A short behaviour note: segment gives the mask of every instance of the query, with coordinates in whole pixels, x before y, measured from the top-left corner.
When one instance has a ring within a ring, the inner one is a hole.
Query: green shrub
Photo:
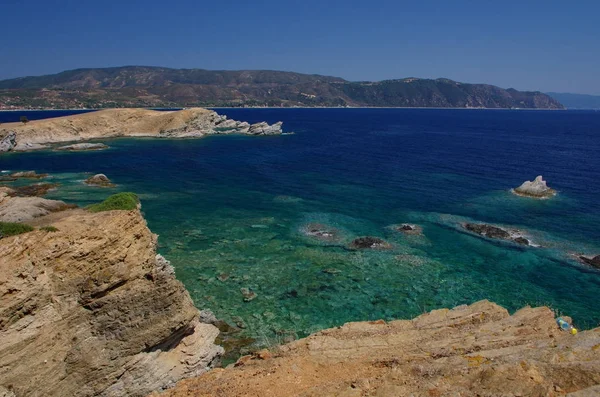
[[[0,238],[5,237],[17,235],[35,230],[30,226],[25,224],[0,222]]]
[[[114,210],[131,210],[136,209],[139,202],[139,199],[135,193],[126,192],[122,192],[111,196],[102,202],[97,204],[94,204],[88,207],[89,212],[98,212]]]
[[[59,230],[56,227],[52,226],[45,226],[40,228],[40,230],[46,231],[49,232],[56,232]]]

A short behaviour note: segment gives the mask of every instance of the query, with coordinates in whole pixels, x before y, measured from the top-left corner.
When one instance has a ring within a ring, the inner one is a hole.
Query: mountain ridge
[[[353,82],[338,77],[282,71],[264,70],[226,70],[214,71],[203,69],[178,69],[150,66],[122,66],[124,67],[74,69],[51,75],[22,77],[0,81],[0,109],[23,108],[96,108],[119,107],[163,107],[220,106],[243,107],[261,106],[284,107],[442,107],[465,108],[529,108],[562,109],[563,105],[558,101],[543,93],[536,91],[519,91],[511,88],[505,89],[493,85],[464,83],[445,78],[425,79],[412,77],[371,82],[367,81]]]

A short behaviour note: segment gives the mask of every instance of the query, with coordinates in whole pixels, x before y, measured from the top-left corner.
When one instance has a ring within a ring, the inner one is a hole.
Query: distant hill
[[[583,94],[561,93],[549,92],[547,94],[561,103],[567,108],[572,109],[600,109],[600,96],[589,95]]]
[[[175,69],[158,67],[128,66],[111,68],[78,69],[51,75],[19,78],[0,81],[0,108],[83,108],[204,106],[273,106],[277,107],[310,106],[447,107],[465,108],[470,107],[497,108],[534,108],[563,109],[560,102],[540,92],[522,92],[512,89],[503,89],[492,85],[459,83],[448,79],[428,79],[410,78],[372,82],[350,82],[340,78],[278,71],[212,71],[200,69]]]

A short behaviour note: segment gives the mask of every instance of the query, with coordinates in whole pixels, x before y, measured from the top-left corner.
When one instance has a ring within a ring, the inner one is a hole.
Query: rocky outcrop
[[[496,226],[485,224],[465,223],[463,226],[466,230],[491,239],[497,239],[511,241],[521,245],[530,245],[530,241],[518,233],[514,232],[510,232],[506,230]]]
[[[391,244],[380,238],[369,236],[364,237],[360,237],[353,240],[350,244],[350,249],[388,249],[392,248]]]
[[[422,235],[423,231],[422,227],[418,225],[404,223],[404,224],[393,226],[392,228],[397,231],[408,235]]]
[[[165,259],[155,254],[156,236],[150,232],[139,211],[109,211],[91,214],[80,210],[51,223],[58,230],[52,233],[36,231],[0,240],[0,391],[9,390],[16,396],[143,396],[171,385],[183,378],[200,375],[217,361],[223,349],[212,343],[219,332],[216,327],[200,322],[199,315],[183,285],[175,279],[173,270]]]
[[[31,121],[27,123],[11,123],[0,126],[0,135],[9,131],[14,132],[10,141],[11,150],[25,150],[43,148],[53,143],[85,141],[97,139],[120,137],[194,138],[217,134],[273,135],[282,133],[282,123],[269,124],[265,123],[253,124],[232,120],[213,111],[201,108],[192,108],[176,111],[157,111],[145,109],[109,109],[63,117]],[[60,150],[87,150],[104,148],[104,144],[78,143],[60,147]]]
[[[439,396],[531,396],[536,397],[593,396],[600,386],[600,328],[581,332],[574,336],[558,328],[552,311],[545,307],[521,309],[511,316],[504,308],[487,301],[481,301],[472,305],[431,311],[412,320],[347,323],[341,327],[325,330],[268,352],[264,351],[240,359],[235,366],[214,370],[200,377],[183,381],[160,396],[166,397],[237,396]]]
[[[12,131],[8,131],[1,139],[0,137],[0,153],[3,152],[7,152],[12,151],[17,144],[16,141],[16,132]]]
[[[75,207],[62,201],[50,200],[38,197],[12,197],[17,194],[14,190],[4,187],[0,187],[0,222],[9,222],[20,223],[29,221],[49,214],[55,212],[66,210]]]
[[[80,144],[75,144],[57,147],[55,150],[62,151],[78,151],[97,150],[101,150],[106,149],[109,147],[108,146],[102,143],[78,143]]]
[[[106,175],[102,174],[97,174],[95,175],[90,177],[85,180],[84,182],[89,185],[104,187],[113,187],[115,186]]]
[[[600,269],[600,255],[598,255],[594,257],[580,256],[579,255],[579,259],[583,262],[589,265],[597,268]]]
[[[5,179],[12,180],[21,179],[40,179],[44,178],[48,176],[48,174],[39,174],[35,171],[20,171],[22,172],[18,172],[12,173],[5,177],[2,178]]]
[[[556,195],[556,191],[552,188],[548,187],[546,181],[544,181],[542,175],[536,177],[534,181],[526,181],[520,186],[512,190],[513,193],[522,196],[530,197],[535,198],[548,198]]]

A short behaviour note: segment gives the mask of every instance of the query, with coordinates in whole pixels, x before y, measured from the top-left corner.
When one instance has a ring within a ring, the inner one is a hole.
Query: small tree
[[[21,116],[20,119],[20,121],[24,124],[28,123],[29,121],[27,117],[28,116]]]

